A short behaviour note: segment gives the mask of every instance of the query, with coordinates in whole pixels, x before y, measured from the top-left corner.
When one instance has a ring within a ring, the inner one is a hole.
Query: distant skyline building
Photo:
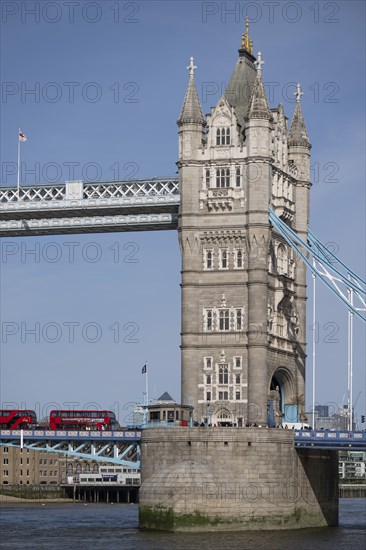
[[[329,406],[327,405],[315,405],[315,412],[317,413],[318,417],[328,417],[329,415]]]
[[[339,409],[335,412],[329,416],[329,405],[315,405],[315,429],[334,430],[341,430],[348,431],[349,427],[349,416],[348,405],[344,405],[343,408]],[[352,430],[357,430],[357,424],[353,410],[353,415]],[[312,417],[312,412],[308,412],[307,415],[310,421]]]

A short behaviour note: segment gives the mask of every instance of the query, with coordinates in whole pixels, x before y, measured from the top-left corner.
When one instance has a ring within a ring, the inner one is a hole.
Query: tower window
[[[218,128],[216,132],[216,145],[221,145],[221,130]]]
[[[209,391],[207,392],[206,393],[206,401],[211,401],[211,392]]]
[[[207,385],[211,385],[211,375],[207,375],[206,378],[206,383]]]
[[[243,253],[242,249],[236,249],[235,254],[235,268],[239,269],[243,268]]]
[[[241,382],[241,376],[242,375],[238,374],[235,376],[236,384],[240,384]]]
[[[236,391],[236,395],[235,393],[236,397],[236,400],[240,400],[240,391]]]
[[[230,321],[229,316],[229,310],[227,309],[223,310],[220,310],[219,315],[219,330],[222,331],[229,331],[229,325]]]
[[[234,358],[234,362],[235,368],[241,368],[242,365],[241,358],[240,356]]]
[[[218,128],[216,131],[216,145],[230,145],[231,139],[230,129],[229,127],[227,128]]]
[[[228,392],[226,391],[222,392],[221,390],[219,393],[219,400],[228,400]]]
[[[220,265],[221,269],[228,269],[228,251],[225,249],[221,250],[220,251]]]
[[[205,368],[207,369],[211,369],[212,367],[212,358],[210,357],[205,357],[204,360]]]
[[[206,317],[206,327],[207,331],[212,331],[213,329],[213,314],[212,310],[207,310]]]
[[[226,145],[230,145],[230,128],[227,128],[226,131]]]
[[[208,169],[206,169],[205,174],[205,179],[206,187],[209,187],[210,185],[210,170]]]
[[[216,170],[216,187],[221,188],[230,186],[230,169],[228,168],[220,168]]]
[[[204,266],[206,270],[212,270],[213,268],[213,251],[211,250],[205,250],[205,253]]]
[[[219,367],[219,384],[228,385],[229,381],[228,365],[224,365]]]
[[[241,331],[243,327],[243,321],[242,310],[238,309],[236,311],[236,330]]]
[[[236,187],[240,187],[241,185],[241,174],[240,169],[238,166],[236,169]]]

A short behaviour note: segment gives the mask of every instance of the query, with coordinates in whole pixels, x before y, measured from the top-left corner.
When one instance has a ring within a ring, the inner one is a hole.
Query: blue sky
[[[21,127],[29,139],[22,147],[22,183],[87,179],[105,179],[175,175],[177,156],[177,120],[186,90],[188,57],[195,56],[197,85],[205,114],[218,100],[235,65],[246,14],[252,21],[250,35],[265,61],[262,74],[273,107],[281,101],[290,120],[294,109],[293,84],[300,81],[304,91],[302,106],[312,147],[311,229],[325,243],[333,243],[338,255],[358,273],[365,274],[365,67],[364,2],[105,2],[56,3],[48,2],[2,2],[2,95],[1,160],[3,185],[16,184],[17,127]],[[141,400],[144,384],[141,367],[148,363],[150,397],[156,397],[167,390],[178,400],[180,395],[180,259],[176,232],[150,232],[14,239],[2,240],[1,287],[1,327],[17,326],[18,332],[1,343],[1,400],[3,405],[14,403],[33,408],[42,416],[53,406],[85,406],[90,403],[114,408],[122,421],[128,418],[132,403]],[[342,405],[347,389],[347,313],[327,291],[318,289],[317,402]],[[360,393],[356,409],[359,416],[366,408],[364,327],[355,321],[354,366],[354,397]],[[307,402],[311,397],[311,348],[309,344]],[[27,331],[39,323],[40,341]],[[14,255],[4,255],[4,246],[14,245]],[[75,247],[74,262],[70,257],[70,247]]]

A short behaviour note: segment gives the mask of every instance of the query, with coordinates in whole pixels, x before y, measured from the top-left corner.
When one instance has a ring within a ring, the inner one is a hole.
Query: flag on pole
[[[27,141],[27,138],[25,134],[21,132],[19,132],[19,141],[23,142]]]
[[[144,374],[147,372],[147,368],[146,364],[145,364],[142,369],[141,373]]]

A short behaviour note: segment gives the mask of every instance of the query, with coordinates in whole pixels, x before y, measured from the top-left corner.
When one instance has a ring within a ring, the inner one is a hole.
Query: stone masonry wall
[[[141,447],[142,485],[140,492],[140,526],[144,528],[193,531],[222,530],[283,529],[332,525],[338,524],[338,457],[335,451],[307,450],[295,451],[292,431],[261,428],[195,428],[175,427],[143,430]]]

